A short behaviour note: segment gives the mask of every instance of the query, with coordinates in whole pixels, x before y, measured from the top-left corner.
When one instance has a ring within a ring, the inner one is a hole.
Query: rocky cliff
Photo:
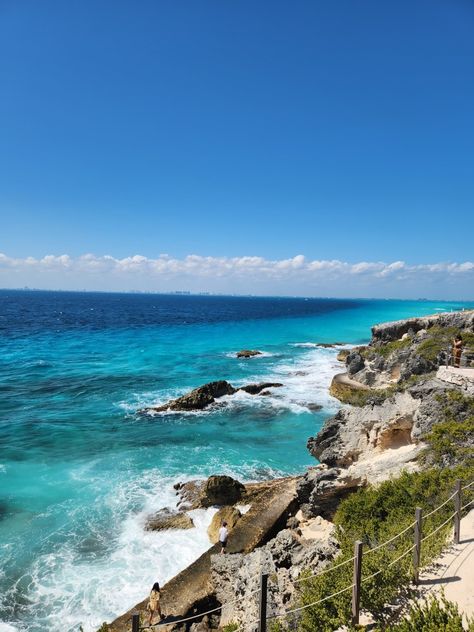
[[[263,570],[269,573],[269,614],[287,609],[294,598],[296,580],[303,572],[316,573],[338,555],[338,546],[331,520],[341,499],[364,485],[375,484],[397,475],[403,470],[413,471],[421,467],[419,456],[434,425],[444,419],[448,399],[454,407],[453,417],[462,422],[473,406],[474,376],[474,310],[399,321],[373,326],[371,343],[346,353],[346,373],[335,377],[331,391],[345,403],[358,404],[343,406],[336,415],[327,420],[319,433],[308,440],[308,450],[319,462],[301,477],[268,483],[271,487],[260,497],[261,489],[245,489],[234,481],[231,486],[232,498],[228,497],[230,483],[223,476],[207,483],[187,484],[177,489],[181,499],[180,512],[194,506],[207,506],[203,498],[209,497],[211,504],[221,504],[231,511],[234,501],[247,502],[252,507],[246,516],[236,518],[236,526],[230,537],[229,555],[216,554],[216,548],[210,550],[165,586],[163,604],[174,603],[174,613],[181,616],[205,610],[204,605],[225,604],[220,614],[192,625],[191,629],[200,632],[233,622],[241,624],[257,617],[259,574]],[[446,368],[446,355],[453,337],[462,334],[465,346],[462,370]],[[112,629],[122,632],[129,613],[113,624]],[[217,391],[202,387],[213,398],[221,396],[221,383]],[[178,400],[162,408],[171,408]]]

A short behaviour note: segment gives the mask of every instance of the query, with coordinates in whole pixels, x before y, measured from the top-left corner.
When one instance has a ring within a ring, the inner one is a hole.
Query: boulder
[[[237,351],[236,357],[239,358],[250,358],[255,356],[262,355],[262,351],[245,349],[238,352]]]
[[[202,490],[201,497],[201,506],[206,507],[217,505],[232,505],[241,499],[245,491],[244,485],[232,477],[224,475],[215,475],[208,478]]]
[[[207,531],[210,541],[214,544],[218,542],[219,530],[223,521],[227,522],[228,530],[231,531],[241,516],[240,510],[232,506],[224,506],[219,509],[212,519]]]
[[[148,517],[144,528],[148,531],[159,531],[171,529],[189,529],[195,527],[192,518],[183,512],[178,512],[165,508]]]
[[[272,388],[281,387],[284,385],[280,383],[263,382],[261,383],[253,383],[239,388],[238,390],[244,391],[252,395],[258,394],[265,389]]]

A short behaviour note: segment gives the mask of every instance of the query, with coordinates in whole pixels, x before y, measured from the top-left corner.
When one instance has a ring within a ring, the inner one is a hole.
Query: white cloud
[[[385,262],[364,261],[353,263],[336,260],[309,260],[300,254],[288,259],[272,260],[257,256],[227,257],[211,257],[192,254],[180,259],[164,254],[151,258],[136,254],[121,259],[108,255],[85,254],[76,258],[68,255],[47,255],[41,258],[14,258],[0,253],[0,287],[20,287],[26,285],[34,287],[67,289],[132,290],[168,291],[182,289],[236,293],[353,296],[394,296],[407,297],[430,296],[442,298],[474,298],[474,262],[445,262],[411,265],[403,261]]]

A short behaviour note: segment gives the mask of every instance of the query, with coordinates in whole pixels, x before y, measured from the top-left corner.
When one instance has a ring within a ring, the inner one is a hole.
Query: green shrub
[[[474,458],[474,452],[472,443],[474,438],[474,397],[466,396],[459,392],[454,390],[438,396],[438,400],[442,405],[443,420],[433,426],[431,432],[426,438],[429,448],[429,457],[434,464],[441,465],[453,464],[462,462],[468,467],[472,465]]]
[[[238,623],[234,622],[230,622],[222,628],[222,632],[234,632],[240,627]]]
[[[406,533],[387,546],[370,553],[369,550],[386,541],[413,523],[416,507],[421,506],[426,514],[446,500],[452,493],[456,479],[465,476],[468,481],[474,474],[465,468],[433,469],[424,472],[404,473],[397,479],[386,481],[379,486],[361,489],[341,502],[334,518],[341,552],[334,565],[352,557],[354,541],[360,539],[364,544],[361,596],[361,607],[371,613],[377,621],[386,621],[391,613],[387,605],[395,599],[403,587],[408,587],[412,574],[411,552],[390,567],[391,562],[410,549],[413,543],[413,530],[409,529]],[[329,632],[350,621],[351,607],[351,591],[350,590],[302,611],[299,628],[305,632]],[[300,583],[300,598],[301,605],[307,605],[341,590],[352,583],[352,562],[344,566]],[[443,547],[451,527],[450,522],[435,535],[425,541],[422,548],[422,565],[426,564],[438,556]],[[423,521],[423,533],[429,534],[446,520],[453,511],[453,504],[448,502],[443,508]],[[368,579],[373,573],[378,573],[375,577]]]
[[[378,346],[370,347],[374,354],[380,355],[384,357],[387,357],[392,354],[392,353],[408,347],[412,344],[413,340],[408,335],[406,338],[389,342]]]
[[[386,632],[465,632],[463,625],[462,615],[459,611],[457,604],[447,601],[444,595],[439,599],[431,595],[425,602],[415,603],[410,609],[409,616],[398,624],[385,628]],[[468,628],[469,632],[474,632],[474,620],[468,622]],[[379,628],[373,632],[381,632]]]
[[[459,329],[455,327],[449,327],[433,326],[428,331],[428,338],[421,342],[417,350],[419,355],[428,361],[435,362],[440,352],[451,349],[453,339],[457,334],[462,336],[465,348],[474,349],[474,334]]]

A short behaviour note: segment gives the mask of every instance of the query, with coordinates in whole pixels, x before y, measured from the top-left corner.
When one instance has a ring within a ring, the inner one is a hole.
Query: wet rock
[[[241,499],[245,491],[245,486],[237,480],[225,475],[215,475],[208,478],[204,485],[201,495],[201,506],[206,507],[217,505],[232,505]]]
[[[171,529],[189,529],[195,527],[192,518],[183,512],[178,512],[165,508],[148,517],[145,526],[145,530],[150,531],[159,531]]]
[[[219,509],[217,513],[213,517],[211,523],[207,530],[208,535],[210,540],[213,544],[218,542],[219,529],[224,521],[227,522],[227,527],[230,533],[238,521],[241,517],[240,511],[236,508],[232,506],[224,506]]]
[[[244,391],[252,395],[258,394],[265,389],[272,388],[282,387],[284,385],[280,383],[265,382],[260,383],[255,383],[244,386],[238,389],[239,390]]]
[[[262,352],[257,350],[251,350],[245,349],[238,352],[237,351],[236,357],[239,358],[249,358],[254,357],[260,355],[262,355]]]
[[[323,406],[319,404],[315,403],[307,403],[303,405],[310,410],[312,412],[317,412],[321,410],[322,410]]]
[[[141,413],[175,411],[183,411],[202,410],[214,402],[216,398],[219,398],[225,395],[235,394],[236,390],[231,384],[224,380],[219,380],[203,385],[180,397],[171,401],[164,405],[149,408],[138,411]]]

